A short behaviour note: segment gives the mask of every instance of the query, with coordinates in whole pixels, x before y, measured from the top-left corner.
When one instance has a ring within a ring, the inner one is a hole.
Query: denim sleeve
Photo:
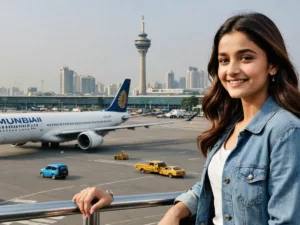
[[[270,173],[268,183],[268,190],[270,195],[270,199],[268,205],[269,221],[269,225],[298,224],[300,223],[300,215],[299,211],[300,207],[300,167],[299,163],[300,157],[300,128],[294,128],[286,131],[284,133],[276,142],[271,151],[270,158]]]
[[[188,208],[191,214],[191,216],[196,215],[197,211],[199,198],[201,186],[200,181],[199,181],[190,189],[187,192],[183,193],[175,199],[175,203],[179,201],[184,203]]]

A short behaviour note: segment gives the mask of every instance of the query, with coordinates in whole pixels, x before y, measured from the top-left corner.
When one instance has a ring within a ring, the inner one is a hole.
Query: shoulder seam
[[[279,140],[283,138],[283,137],[288,131],[293,130],[300,130],[300,127],[291,126],[294,124],[290,123],[290,126],[286,127],[280,134],[279,133],[271,146],[271,149],[273,149],[273,148]]]

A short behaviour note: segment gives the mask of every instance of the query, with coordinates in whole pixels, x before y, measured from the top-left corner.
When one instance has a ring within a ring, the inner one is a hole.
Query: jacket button
[[[225,218],[228,222],[229,221],[233,218],[229,215],[226,215]]]
[[[230,183],[230,179],[229,178],[225,178],[224,181],[227,185],[228,184]]]
[[[248,175],[248,180],[253,180],[254,176],[251,174]]]

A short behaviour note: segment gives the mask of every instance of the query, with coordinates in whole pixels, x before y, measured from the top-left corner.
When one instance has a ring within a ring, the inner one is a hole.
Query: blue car
[[[45,177],[51,177],[54,181],[56,178],[60,178],[64,179],[69,175],[68,170],[68,168],[66,164],[49,164],[46,168],[42,168],[40,171],[40,176],[44,178]]]

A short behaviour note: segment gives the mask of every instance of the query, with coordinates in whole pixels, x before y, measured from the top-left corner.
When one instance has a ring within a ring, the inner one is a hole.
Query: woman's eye
[[[252,59],[252,57],[250,56],[244,55],[246,56],[242,56],[241,59],[244,60],[248,61]]]
[[[229,61],[225,58],[220,58],[219,61],[219,63],[225,63]]]

